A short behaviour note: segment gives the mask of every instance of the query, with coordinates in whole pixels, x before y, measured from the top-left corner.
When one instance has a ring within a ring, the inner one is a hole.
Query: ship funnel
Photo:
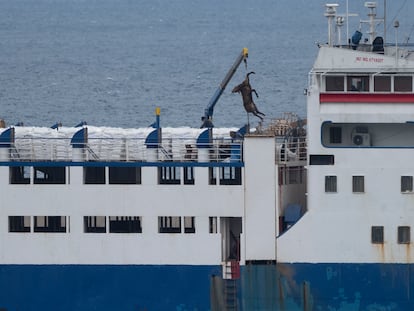
[[[334,19],[336,16],[336,9],[339,5],[335,3],[333,4],[325,4],[326,10],[324,15],[328,18],[328,45],[331,46],[332,46],[333,42],[333,38],[332,40],[333,34],[333,23]]]

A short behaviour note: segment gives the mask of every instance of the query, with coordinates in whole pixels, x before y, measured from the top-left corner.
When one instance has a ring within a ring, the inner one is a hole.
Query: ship
[[[314,46],[318,51],[306,88],[307,119],[288,113],[264,126],[250,127],[250,122],[241,128],[215,128],[212,121],[214,107],[238,66],[247,59],[247,48],[243,50],[219,87],[206,110],[201,128],[162,128],[160,108],[155,111],[156,122],[149,127],[126,129],[90,126],[84,122],[75,127],[65,127],[58,124],[52,127],[4,126],[0,131],[0,311],[26,310],[125,310],[129,311],[180,310],[371,311],[375,310],[400,311],[414,310],[414,251],[410,228],[414,223],[414,169],[411,165],[414,145],[414,51],[407,46],[388,44],[375,31],[378,21],[375,2],[366,2],[369,29],[367,39],[359,29],[344,45],[339,35],[348,15],[337,14],[338,4],[326,4],[325,12],[328,22],[328,42]]]

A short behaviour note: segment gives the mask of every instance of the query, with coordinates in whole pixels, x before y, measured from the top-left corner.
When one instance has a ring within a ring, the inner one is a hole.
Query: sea
[[[250,51],[246,67],[241,64],[216,105],[213,117],[214,127],[242,127],[248,120],[242,104],[241,96],[230,91],[251,71],[250,81],[259,96],[254,99],[260,111],[266,114],[265,123],[289,111],[301,117],[306,117],[306,97],[303,93],[307,86],[308,75],[318,50],[318,44],[327,42],[327,20],[324,16],[326,1],[314,0],[169,0],[0,0],[0,116],[9,126],[21,122],[26,126],[50,126],[58,122],[66,126],[73,126],[84,120],[89,125],[116,127],[145,127],[154,122],[156,106],[161,109],[161,127],[187,126],[198,128],[205,110],[221,82],[245,46]],[[388,23],[378,25],[377,30],[387,29],[387,39],[411,42],[414,26],[412,19],[414,4],[412,0],[394,0],[386,4]],[[365,1],[348,1],[349,12],[358,13],[359,17],[350,18],[349,29],[352,34],[359,27],[359,19],[366,18]],[[346,0],[337,1],[339,13],[345,14]],[[382,18],[384,4],[379,1],[377,13]],[[393,28],[393,22],[398,19],[400,24],[399,29]],[[250,115],[250,123],[256,123],[259,119]]]

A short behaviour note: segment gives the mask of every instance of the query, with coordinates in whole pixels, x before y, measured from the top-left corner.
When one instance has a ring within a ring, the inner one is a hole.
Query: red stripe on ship
[[[414,93],[391,93],[387,94],[369,93],[320,93],[320,103],[414,103]]]

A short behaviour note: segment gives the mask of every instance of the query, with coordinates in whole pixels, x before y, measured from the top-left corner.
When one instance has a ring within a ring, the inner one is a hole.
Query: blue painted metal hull
[[[0,270],[0,309],[4,308],[8,311],[20,310],[31,311],[52,311],[112,310],[134,311],[167,310],[196,310],[203,311],[210,310],[210,275],[221,273],[221,267],[213,266],[154,266],[134,265],[130,266],[70,265],[1,265]]]
[[[132,310],[136,311],[165,310],[211,310],[211,276],[221,274],[221,266],[158,266],[130,265],[126,266],[90,265],[0,265],[0,309],[29,311],[34,310],[52,311],[79,310]],[[413,265],[392,264],[260,264],[242,267],[238,288],[239,310],[314,311],[399,311],[414,310],[414,278]]]
[[[243,310],[311,311],[401,311],[414,310],[414,265],[408,264],[280,264],[274,265],[249,265],[242,268],[242,290]]]

